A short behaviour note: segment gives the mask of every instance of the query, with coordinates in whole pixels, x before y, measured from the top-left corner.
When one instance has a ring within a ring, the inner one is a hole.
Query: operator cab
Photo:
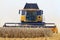
[[[19,10],[19,15],[21,12],[21,22],[42,22],[43,16],[42,17],[43,11],[44,10],[39,10],[38,5],[35,3],[26,3],[26,4],[23,10]]]

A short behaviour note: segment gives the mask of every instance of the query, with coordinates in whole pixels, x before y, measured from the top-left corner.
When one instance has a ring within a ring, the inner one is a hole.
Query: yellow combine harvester
[[[47,23],[43,22],[43,10],[41,10],[39,9],[37,4],[35,3],[26,3],[25,8],[24,6],[23,10],[19,10],[19,14],[21,14],[20,19],[21,17],[21,23],[5,23],[3,27],[21,27],[34,28],[38,28],[36,27],[41,28],[41,27],[44,28],[48,28],[52,30],[54,34],[55,33],[59,33],[58,32],[56,25],[53,23]]]
[[[55,33],[59,32],[58,31],[55,24],[53,23],[47,23],[43,22],[43,10],[41,10],[39,9],[37,4],[35,3],[26,3],[25,8],[24,6],[23,10],[19,10],[19,15],[21,12],[21,17],[20,15],[21,21],[20,19],[21,23],[6,23],[5,22],[4,27],[28,27],[29,28],[30,27],[35,28],[39,27],[40,29],[40,27],[45,28],[49,28],[50,29]]]

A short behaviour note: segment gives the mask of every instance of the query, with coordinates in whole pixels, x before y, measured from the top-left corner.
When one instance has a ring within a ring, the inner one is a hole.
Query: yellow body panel
[[[38,14],[36,22],[37,21],[42,22],[42,17],[43,16],[39,15]]]
[[[58,32],[57,28],[48,28],[51,29],[53,33],[58,33]]]
[[[57,28],[52,28],[53,33],[58,33],[58,32]]]
[[[26,21],[26,16],[25,15],[21,15],[21,21]]]

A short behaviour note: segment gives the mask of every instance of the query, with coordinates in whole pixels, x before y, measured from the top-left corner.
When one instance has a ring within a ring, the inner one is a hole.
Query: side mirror
[[[19,13],[20,15],[20,11],[19,9]]]

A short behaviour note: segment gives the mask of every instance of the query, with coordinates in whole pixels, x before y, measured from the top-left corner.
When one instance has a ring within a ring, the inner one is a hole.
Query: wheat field
[[[0,40],[60,40],[60,33],[58,34],[56,34],[52,37],[44,37],[32,38],[1,38],[0,36]]]

